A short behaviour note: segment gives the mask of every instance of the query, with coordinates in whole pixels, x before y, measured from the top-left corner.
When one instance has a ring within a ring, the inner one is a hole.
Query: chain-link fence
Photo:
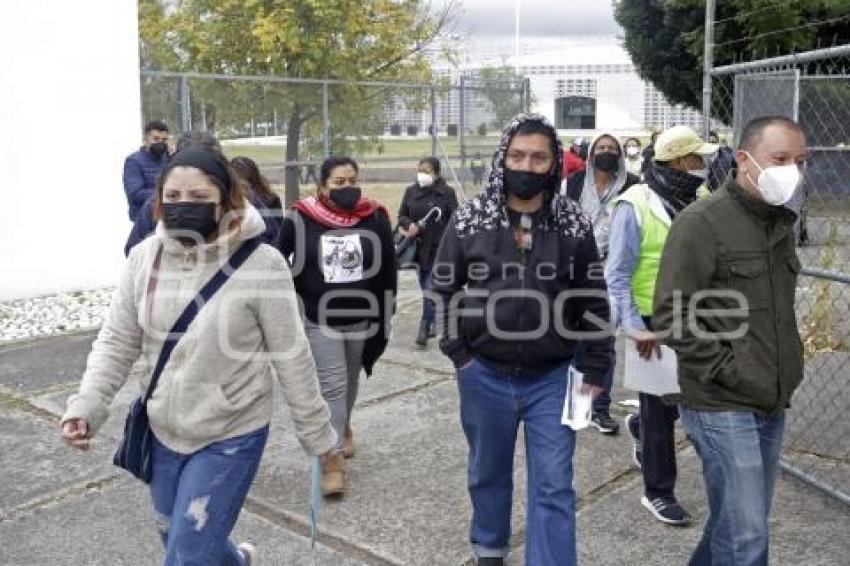
[[[850,256],[850,92],[850,45],[712,69],[711,128],[719,131],[734,147],[746,122],[761,116],[782,115],[798,121],[805,131],[809,154],[803,187],[793,205],[800,213],[797,234],[800,246],[798,252],[806,269],[798,281],[797,308],[806,354],[805,379],[792,401],[793,409],[789,414],[782,468],[850,504],[850,425],[845,417],[850,413],[850,395],[847,390],[850,367],[850,277],[845,276]]]
[[[502,128],[515,114],[527,109],[530,98],[528,81],[520,78],[499,83],[466,76],[431,84],[367,82],[174,73],[144,71],[142,75],[142,120],[163,119],[174,131],[203,130],[218,136],[228,156],[245,155],[257,161],[266,176],[291,199],[302,191],[315,188],[318,165],[326,155],[348,155],[358,160],[366,190],[373,190],[393,211],[406,185],[413,183],[419,159],[434,155],[442,161],[443,176],[463,194],[476,190],[474,170],[482,161],[487,168]]]

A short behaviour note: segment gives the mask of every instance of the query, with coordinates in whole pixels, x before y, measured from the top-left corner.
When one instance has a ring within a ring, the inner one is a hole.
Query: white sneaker
[[[240,552],[246,563],[246,566],[258,566],[258,556],[256,547],[251,543],[244,542],[237,545],[237,550]]]

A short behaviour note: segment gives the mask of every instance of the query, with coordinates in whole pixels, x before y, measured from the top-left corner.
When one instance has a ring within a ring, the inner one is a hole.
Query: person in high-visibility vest
[[[633,186],[616,199],[609,235],[609,253],[605,268],[605,278],[614,307],[613,316],[630,340],[626,347],[636,347],[645,360],[660,355],[660,341],[650,326],[656,277],[659,269],[661,255],[673,218],[697,198],[697,190],[705,181],[707,174],[707,159],[719,149],[717,145],[705,143],[689,126],[675,126],[663,132],[654,145],[654,160],[646,169],[644,183]],[[640,414],[627,417],[625,425],[634,440],[634,460],[641,468],[644,481],[644,494],[640,502],[661,522],[678,525],[688,524],[691,518],[678,502],[674,494],[676,472],[674,426],[678,413],[674,400],[640,392]]]

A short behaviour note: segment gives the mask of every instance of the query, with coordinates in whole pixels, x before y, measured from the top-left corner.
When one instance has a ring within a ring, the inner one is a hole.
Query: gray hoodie
[[[315,366],[299,315],[296,296],[287,264],[277,249],[263,243],[199,313],[175,348],[147,405],[152,431],[165,446],[178,453],[191,454],[214,442],[245,434],[268,424],[272,413],[272,378],[278,379],[295,426],[295,431],[305,451],[314,455],[325,453],[336,444],[336,435],[329,422],[329,409],[320,394]],[[211,243],[188,248],[168,235],[160,222],[154,235],[131,250],[106,318],[89,357],[78,393],[70,397],[62,422],[78,417],[86,420],[93,435],[108,417],[108,407],[138,358],[142,360],[149,375],[155,365],[165,337],[182,310],[242,242],[264,233],[265,225],[259,212],[249,204],[238,227]],[[161,246],[163,251],[154,292],[147,294],[155,256]]]
[[[589,153],[584,179],[584,184],[579,201],[582,211],[590,217],[593,224],[594,233],[601,258],[607,255],[611,217],[613,209],[612,202],[622,191],[627,182],[628,174],[623,148],[617,137],[610,134],[602,133],[595,138],[590,146]],[[600,198],[595,182],[595,165],[593,157],[596,145],[602,137],[607,137],[615,140],[619,148],[620,158],[616,177],[613,183]]]

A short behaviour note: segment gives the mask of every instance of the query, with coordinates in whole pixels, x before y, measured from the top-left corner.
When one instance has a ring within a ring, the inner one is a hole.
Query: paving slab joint
[[[0,386],[0,408],[7,408],[27,413],[47,422],[54,425],[59,422],[59,416],[33,404],[27,398],[12,391],[5,387]]]
[[[123,474],[114,474],[96,479],[75,484],[68,487],[39,496],[7,510],[0,510],[0,523],[15,520],[38,511],[58,504],[73,497],[99,492],[114,483],[121,478]]]
[[[396,557],[384,555],[380,551],[360,545],[343,534],[324,529],[320,525],[317,537],[317,543],[341,554],[347,558],[376,566],[404,566],[404,561]],[[243,508],[250,513],[268,521],[275,525],[307,538],[310,538],[310,526],[308,520],[288,511],[271,506],[249,495]]]

